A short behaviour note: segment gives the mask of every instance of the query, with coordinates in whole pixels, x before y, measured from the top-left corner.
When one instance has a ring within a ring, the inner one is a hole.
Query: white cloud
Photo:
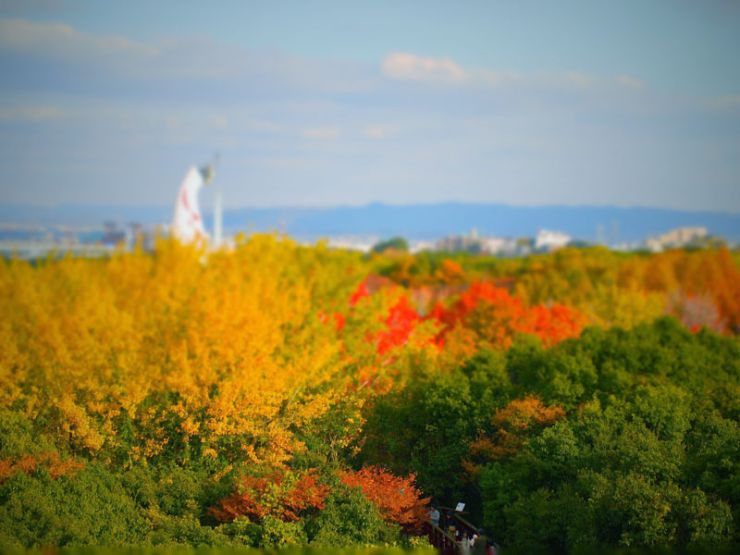
[[[511,88],[547,88],[564,90],[585,91],[612,88],[641,90],[645,84],[637,78],[627,75],[620,75],[612,78],[597,76],[575,71],[570,71],[551,73],[536,73],[502,72],[479,68],[466,68],[449,58],[439,58],[425,57],[405,52],[394,52],[381,61],[381,70],[386,76],[396,80],[444,84],[462,84],[494,89]]]
[[[340,128],[333,126],[324,126],[322,127],[307,128],[302,131],[302,135],[304,138],[320,140],[334,140],[338,138],[340,134]]]
[[[384,74],[392,78],[401,80],[435,82],[452,83],[464,81],[467,76],[466,71],[460,66],[449,58],[439,58],[423,57],[403,52],[390,53],[382,62],[381,69]]]

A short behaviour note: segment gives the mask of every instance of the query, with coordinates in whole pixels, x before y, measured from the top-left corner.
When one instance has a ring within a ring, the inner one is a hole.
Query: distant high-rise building
[[[535,239],[535,249],[540,250],[553,250],[567,246],[572,240],[571,236],[561,232],[546,230],[540,230]]]
[[[697,226],[695,227],[684,227],[671,230],[661,235],[648,238],[645,242],[647,249],[654,251],[661,251],[668,248],[682,248],[700,242],[708,237],[708,230],[704,227]]]

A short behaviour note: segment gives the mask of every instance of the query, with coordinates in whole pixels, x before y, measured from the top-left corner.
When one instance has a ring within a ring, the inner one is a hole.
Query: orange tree
[[[439,343],[444,343],[446,336],[458,328],[462,328],[462,336],[468,335],[476,345],[485,345],[500,348],[508,348],[518,334],[530,334],[539,337],[547,346],[571,337],[577,337],[586,322],[586,318],[578,311],[563,305],[557,304],[528,307],[519,299],[510,295],[508,291],[489,282],[475,282],[454,302],[447,308],[437,305],[430,316],[441,323],[443,328],[438,337]]]
[[[429,498],[424,498],[422,492],[414,485],[415,475],[404,477],[396,476],[380,467],[372,466],[367,466],[358,471],[345,470],[340,472],[340,480],[347,486],[359,488],[365,497],[378,507],[382,516],[386,520],[399,525],[410,531],[420,531],[422,524],[426,521]]]

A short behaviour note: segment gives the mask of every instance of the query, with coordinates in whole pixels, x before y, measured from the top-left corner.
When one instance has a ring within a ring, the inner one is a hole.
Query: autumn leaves
[[[378,519],[410,532],[423,520],[426,495],[417,487],[414,473],[444,493],[436,467],[405,468],[389,464],[391,448],[371,432],[370,418],[380,419],[385,397],[409,389],[432,404],[429,382],[441,380],[445,390],[457,391],[461,369],[480,353],[507,358],[505,371],[494,364],[485,380],[460,396],[461,410],[496,407],[480,417],[485,434],[468,427],[468,419],[450,422],[445,408],[418,425],[429,441],[418,452],[445,455],[460,437],[454,467],[474,483],[481,470],[518,455],[532,435],[562,425],[575,400],[598,385],[614,395],[630,377],[609,360],[598,366],[564,359],[561,349],[573,344],[572,339],[593,343],[598,333],[587,326],[632,328],[669,311],[695,332],[706,326],[728,333],[737,330],[740,296],[738,266],[727,250],[625,256],[602,250],[568,250],[532,259],[500,260],[472,257],[455,260],[423,254],[403,259],[302,246],[274,236],[258,236],[239,241],[234,250],[209,253],[172,242],[161,242],[154,253],[121,253],[100,261],[67,258],[30,264],[16,260],[0,264],[0,402],[4,410],[32,423],[48,444],[43,451],[17,451],[0,459],[0,483],[44,472],[53,481],[73,478],[95,464],[114,473],[175,467],[197,475],[204,494],[192,510],[201,524],[228,523],[234,530],[244,522],[289,528],[324,514],[351,514],[373,506]],[[474,396],[538,379],[545,370],[552,375],[539,391],[522,386],[499,404],[486,405]],[[394,417],[381,428],[396,431],[403,423]],[[541,345],[533,350],[518,347],[531,340]]]

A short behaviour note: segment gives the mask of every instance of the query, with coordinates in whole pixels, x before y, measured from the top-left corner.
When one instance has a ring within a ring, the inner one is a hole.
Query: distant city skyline
[[[0,1],[0,203],[48,206],[57,204],[170,205],[187,168],[221,155],[215,184],[223,193],[225,207],[364,205],[373,202],[408,204],[454,201],[524,205],[604,205],[740,212],[740,15],[740,3],[725,0],[526,3],[484,2],[217,2],[205,10],[200,2],[108,3],[79,0]],[[203,191],[203,206],[210,207],[212,191]]]

